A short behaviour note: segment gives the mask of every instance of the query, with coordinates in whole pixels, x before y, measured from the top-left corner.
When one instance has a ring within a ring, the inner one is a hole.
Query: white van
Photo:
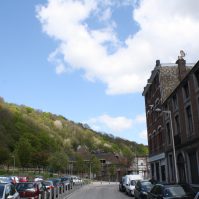
[[[138,174],[130,174],[132,175],[127,175],[124,177],[124,181],[125,191],[128,195],[130,195],[134,196],[134,191],[136,182],[139,180],[143,180],[143,177]]]

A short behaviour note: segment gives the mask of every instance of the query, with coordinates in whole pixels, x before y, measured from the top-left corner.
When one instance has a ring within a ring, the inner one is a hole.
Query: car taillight
[[[48,186],[47,189],[49,190],[54,188],[52,185],[50,186]]]
[[[38,195],[36,191],[36,190],[32,191],[26,191],[24,195],[26,196],[24,197],[34,197]]]

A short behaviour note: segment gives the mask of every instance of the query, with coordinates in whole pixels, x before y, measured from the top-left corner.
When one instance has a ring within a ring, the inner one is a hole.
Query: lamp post
[[[173,126],[171,114],[171,111],[162,111],[162,110],[158,108],[154,110],[157,112],[161,112],[166,113],[169,115],[169,119],[171,124],[171,131],[172,143],[173,153],[174,163],[175,177],[176,183],[180,182],[179,181],[178,176],[177,166],[176,155],[175,146],[174,137]]]

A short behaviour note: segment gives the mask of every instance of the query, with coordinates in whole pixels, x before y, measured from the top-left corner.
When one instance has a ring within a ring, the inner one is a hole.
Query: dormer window
[[[175,95],[174,94],[172,98],[173,104],[173,108],[175,111],[178,107],[178,102],[176,94]]]

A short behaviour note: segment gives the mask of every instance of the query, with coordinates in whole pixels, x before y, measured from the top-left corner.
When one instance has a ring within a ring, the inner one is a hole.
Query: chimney
[[[179,55],[177,62],[176,60],[176,64],[178,64],[178,69],[179,73],[178,77],[181,82],[182,80],[186,75],[187,73],[186,66],[186,60],[185,60],[180,56]]]
[[[156,66],[160,66],[160,60],[156,60]]]

